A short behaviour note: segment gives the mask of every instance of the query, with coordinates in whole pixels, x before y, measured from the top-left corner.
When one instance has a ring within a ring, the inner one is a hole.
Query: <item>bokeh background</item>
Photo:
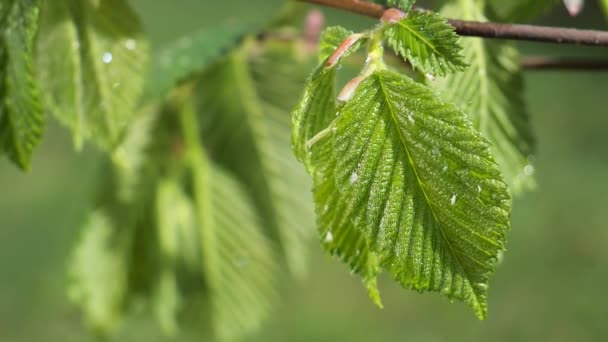
[[[435,294],[420,294],[404,290],[387,278],[380,279],[385,309],[377,309],[368,298],[358,279],[350,275],[346,267],[326,256],[318,245],[311,245],[310,274],[306,280],[287,283],[282,302],[260,332],[248,341],[602,341],[608,335],[608,72],[534,72],[526,73],[526,95],[539,143],[536,171],[539,189],[518,199],[514,202],[513,229],[509,235],[508,251],[491,282],[489,318],[481,323],[462,303],[452,304]],[[99,155],[91,148],[74,154],[67,130],[51,123],[41,147],[35,154],[32,173],[24,174],[4,160],[0,160],[0,342],[51,341],[93,341],[65,294],[67,260],[95,191],[96,180],[102,171]],[[225,22],[244,20],[265,21],[280,7],[281,0],[163,1],[131,0],[142,17],[152,42],[157,47],[187,32]],[[608,30],[608,23],[595,3],[588,1],[588,7],[580,18],[568,18],[559,8],[539,19],[538,23]],[[540,54],[563,56],[608,56],[608,49],[524,43],[520,45],[525,55]],[[157,327],[143,317],[133,317],[119,334],[116,341],[164,341]],[[328,24],[340,23],[350,28],[364,28],[374,22],[357,16],[326,10]],[[433,8],[433,2],[420,0],[419,4]],[[195,338],[184,337],[178,340],[190,341]]]

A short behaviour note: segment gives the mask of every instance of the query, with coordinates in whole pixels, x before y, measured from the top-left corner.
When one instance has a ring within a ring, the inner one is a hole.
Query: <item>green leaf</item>
[[[191,174],[197,213],[203,265],[212,308],[212,318],[217,336],[222,340],[233,340],[242,334],[257,328],[262,318],[266,316],[275,295],[276,275],[278,270],[272,242],[264,235],[259,218],[241,185],[206,159],[206,154],[202,147],[194,110],[187,107],[180,113],[186,151],[186,158]]]
[[[290,135],[289,111],[296,100],[309,66],[299,63],[291,47],[278,42],[276,46],[254,47],[236,50],[224,61],[210,67],[201,77],[197,87],[197,106],[201,116],[201,135],[212,159],[237,176],[247,187],[249,195],[257,207],[270,234],[277,239],[285,254],[287,263],[294,274],[301,275],[305,272],[306,241],[312,236],[312,208],[306,204],[310,202],[307,196],[310,187],[306,176],[293,157],[289,149]],[[257,57],[248,55],[248,52],[266,48],[266,52]]]
[[[311,175],[314,171],[314,165],[308,142],[316,135],[323,130],[329,127],[335,116],[336,110],[335,98],[336,68],[326,68],[321,65],[312,75],[306,83],[302,97],[300,101],[293,111],[292,118],[293,131],[292,132],[292,149],[297,159],[304,164]]]
[[[40,103],[40,91],[34,79],[33,55],[35,36],[37,32],[39,7],[38,1],[27,0],[4,1],[0,8],[0,152],[6,153],[9,158],[23,170],[29,170],[31,156],[42,137],[45,122]]]
[[[63,123],[72,129],[75,145],[80,149],[85,139],[90,139],[103,149],[113,149],[122,135],[125,128],[134,116],[144,84],[149,55],[148,43],[143,37],[142,29],[137,17],[124,0],[102,0],[95,4],[89,0],[58,0],[47,1],[41,17],[41,27],[38,45],[38,64],[40,72],[40,82],[44,91],[46,104],[52,113]]]
[[[201,72],[209,65],[217,61],[220,57],[237,44],[252,27],[252,24],[239,23],[220,26],[196,32],[185,36],[163,48],[155,56],[151,70],[151,78],[148,84],[148,95],[156,97],[166,95],[170,88],[177,83],[186,79],[196,72]]]
[[[608,0],[602,0],[601,4],[603,5],[604,11],[606,15],[607,18],[608,16]]]
[[[83,235],[74,253],[70,270],[70,278],[71,282],[69,293],[72,300],[79,304],[90,326],[96,331],[107,332],[114,330],[122,317],[128,290],[128,283],[129,255],[133,233],[133,229],[119,229],[105,210],[98,210],[90,214],[83,230]]]
[[[472,127],[465,114],[452,105],[440,101],[433,91],[401,74],[388,71],[377,71],[361,83],[350,101],[341,108],[335,123],[336,131],[333,138],[333,156],[336,160],[334,179],[346,216],[350,217],[353,227],[364,235],[370,248],[377,256],[381,265],[404,286],[420,291],[437,291],[452,299],[462,300],[472,307],[479,318],[485,318],[487,310],[487,293],[488,281],[500,252],[504,250],[505,234],[509,227],[510,206],[508,193],[497,166],[492,159],[488,142]]]
[[[449,76],[445,79],[436,81],[437,88],[443,93],[446,99],[457,104],[467,113],[477,129],[492,142],[494,155],[513,194],[533,189],[535,185],[533,176],[534,168],[531,164],[531,157],[534,153],[535,144],[529,116],[524,103],[523,80],[519,55],[510,43],[490,41],[476,38],[467,38],[463,43],[466,61],[472,65],[465,72]],[[477,21],[487,21],[479,9],[471,2],[470,6],[459,9],[454,7],[445,9],[448,15]]]
[[[385,30],[385,35],[388,41],[388,45],[406,60],[411,63],[414,69],[419,69],[425,73],[442,76],[464,70],[466,65],[460,54],[461,48],[458,43],[458,38],[452,26],[442,17],[436,13],[418,12],[411,12],[407,17],[387,26]]]
[[[337,63],[332,67],[325,67],[324,63],[314,71],[306,83],[302,97],[292,112],[292,149],[298,160],[304,164],[308,172],[313,178],[313,189],[316,205],[315,209],[319,236],[325,250],[349,265],[352,271],[360,276],[371,298],[378,306],[382,306],[377,287],[377,276],[380,270],[376,257],[368,248],[365,238],[356,230],[352,226],[346,215],[336,215],[344,208],[338,208],[338,198],[332,176],[327,174],[333,171],[333,166],[326,166],[335,162],[331,157],[330,148],[326,142],[322,141],[316,144],[312,150],[308,144],[310,140],[322,131],[329,129],[337,113],[336,102],[336,71],[339,66],[341,59],[354,52],[359,48],[360,42],[355,44],[341,55]],[[351,32],[339,27],[330,27],[325,30],[321,38],[321,62],[325,61]],[[323,203],[320,199],[327,199]]]
[[[352,208],[348,207],[346,202],[341,200],[340,192],[334,181],[335,176],[336,160],[332,153],[332,140],[328,139],[314,146],[313,153],[315,165],[320,166],[313,172],[314,185],[313,189],[316,206],[317,224],[319,233],[323,247],[326,251],[335,256],[348,265],[353,272],[361,277],[370,297],[377,306],[382,307],[380,296],[377,287],[377,278],[381,269],[376,253],[371,251],[367,238],[351,223]]]

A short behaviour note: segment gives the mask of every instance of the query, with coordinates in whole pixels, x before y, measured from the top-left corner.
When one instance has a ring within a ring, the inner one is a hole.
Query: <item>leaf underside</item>
[[[39,6],[37,1],[30,0],[22,1],[12,0],[3,2],[0,6],[0,152],[4,153],[21,169],[26,170],[30,169],[30,160],[34,149],[41,140],[44,127],[44,118],[40,101],[40,91],[35,81],[35,77],[33,60],[35,35],[37,31]]]
[[[60,121],[71,128],[75,144],[79,149],[85,140],[89,139],[104,149],[113,149],[133,117],[143,88],[149,56],[149,49],[137,17],[125,1],[121,0],[116,1],[102,0],[97,5],[90,1],[80,0],[59,0],[45,2],[41,18],[41,32],[38,39],[38,52],[37,61],[40,72],[39,79],[45,95],[45,104]]]
[[[441,91],[447,100],[457,104],[467,113],[477,129],[492,142],[494,155],[513,194],[518,194],[532,189],[536,186],[533,176],[534,169],[531,163],[531,158],[534,153],[535,141],[533,134],[529,115],[525,107],[523,89],[523,77],[519,62],[519,56],[515,48],[510,43],[489,41],[476,38],[463,40],[465,59],[472,65],[463,72],[435,81],[437,89]],[[480,11],[472,2],[468,8],[447,7],[444,11],[448,15],[469,20],[487,21]]]
[[[464,70],[466,65],[459,53],[461,49],[458,43],[458,38],[452,26],[441,16],[435,13],[430,13],[413,11],[406,17],[393,24],[389,24],[385,29],[385,36],[389,46],[395,50],[399,55],[411,64],[413,68],[432,75],[442,76]]]

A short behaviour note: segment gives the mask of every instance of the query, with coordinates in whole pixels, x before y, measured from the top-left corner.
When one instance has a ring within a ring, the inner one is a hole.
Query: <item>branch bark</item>
[[[552,70],[569,71],[608,71],[608,60],[583,58],[557,58],[538,56],[524,57],[521,64],[524,69],[532,71]]]
[[[468,36],[497,39],[520,40],[564,44],[571,44],[608,47],[608,32],[603,31],[574,29],[515,24],[509,24],[489,22],[482,22],[448,19],[449,23],[455,27],[456,33],[462,36]],[[358,0],[298,0],[298,1],[321,5],[347,11],[377,19],[381,18],[386,8],[379,4]]]

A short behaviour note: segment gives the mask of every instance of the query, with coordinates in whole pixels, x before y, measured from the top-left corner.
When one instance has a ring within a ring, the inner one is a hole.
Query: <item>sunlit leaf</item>
[[[412,65],[414,69],[419,69],[425,73],[442,76],[446,74],[453,73],[464,70],[466,65],[460,54],[461,48],[458,43],[458,38],[453,29],[446,19],[435,13],[419,12],[411,12],[408,16],[386,27],[385,33],[389,46]]]
[[[422,291],[437,291],[452,299],[463,300],[473,308],[478,317],[485,318],[487,310],[487,285],[499,252],[504,249],[505,235],[509,225],[509,196],[499,171],[491,156],[489,145],[471,125],[465,114],[453,106],[440,101],[433,91],[403,75],[388,71],[377,71],[360,84],[352,98],[341,107],[335,122],[336,131],[332,137],[335,165],[333,177],[339,205],[327,202],[332,197],[318,196],[319,205],[334,204],[327,210],[344,210],[335,214],[343,220],[349,218],[353,228],[363,234],[371,251],[375,253],[381,266],[406,287]],[[333,225],[325,228],[332,234]]]

